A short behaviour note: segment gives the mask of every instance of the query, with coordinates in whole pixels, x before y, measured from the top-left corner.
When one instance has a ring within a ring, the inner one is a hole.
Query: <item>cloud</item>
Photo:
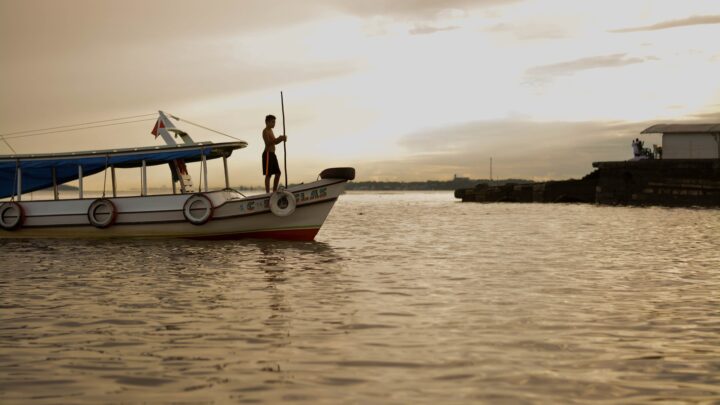
[[[384,34],[388,31],[387,26],[399,22],[412,24],[412,28],[408,29],[408,33],[412,35],[426,35],[444,31],[454,30],[460,28],[460,21],[468,16],[468,9],[485,8],[516,3],[523,0],[485,0],[481,2],[470,0],[395,0],[391,1],[379,0],[366,0],[362,1],[333,1],[328,4],[341,12],[368,20],[372,27],[371,31],[375,34]]]
[[[708,16],[694,16],[682,19],[667,21],[646,26],[634,27],[612,30],[609,32],[620,33],[660,30],[674,28],[698,25],[720,24],[720,15],[712,15]]]
[[[267,89],[275,90],[284,86],[332,79],[357,72],[358,63],[353,54],[334,57],[307,57],[317,45],[309,46],[302,35],[315,25],[307,22],[327,16],[329,8],[318,1],[307,7],[291,2],[277,9],[260,0],[217,0],[210,2],[157,0],[152,2],[129,0],[120,3],[79,0],[63,2],[37,0],[32,2],[0,2],[0,72],[4,78],[0,85],[0,124],[35,128],[39,111],[45,111],[42,118],[48,122],[65,122],[74,115],[92,117],[105,111],[150,111],[179,103]]]
[[[529,23],[518,24],[500,23],[490,27],[485,31],[495,33],[510,33],[516,38],[520,40],[556,39],[560,38],[564,38],[568,36],[568,34],[562,27],[550,24],[544,24],[528,22]]]
[[[27,122],[37,118],[37,111],[45,111],[44,118],[51,122],[64,121],[66,117],[81,112],[86,117],[106,111],[123,111],[128,108],[152,111],[167,105],[225,95],[246,93],[266,89],[275,91],[278,87],[325,80],[351,74],[358,69],[354,61],[342,60],[317,62],[305,59],[289,60],[274,64],[253,58],[255,51],[242,49],[227,49],[216,42],[209,41],[191,45],[187,43],[167,43],[160,47],[120,47],[88,53],[69,52],[65,57],[50,58],[35,64],[11,61],[0,66],[5,77],[12,78],[0,86],[4,93],[13,97],[0,97],[0,117],[5,121]],[[247,62],[235,60],[227,55],[231,52],[239,59],[248,58]]]
[[[571,75],[577,72],[594,69],[618,67],[634,64],[642,63],[648,60],[654,60],[657,58],[651,57],[647,58],[631,57],[626,57],[626,54],[612,54],[614,55],[597,56],[578,59],[570,61],[553,64],[537,66],[529,69],[526,72],[527,82],[534,83],[541,83],[546,82],[557,76],[566,76]]]
[[[405,135],[399,143],[410,152],[410,156],[402,160],[375,162],[371,165],[362,166],[362,172],[372,179],[383,180],[382,175],[414,180],[451,178],[453,173],[478,178],[488,178],[489,159],[493,157],[494,173],[502,178],[559,179],[582,176],[592,171],[591,162],[601,160],[623,160],[630,154],[630,140],[646,127],[644,123],[631,124],[612,122],[536,122],[520,119],[503,119],[472,122],[436,128]]]
[[[346,12],[363,17],[384,16],[409,19],[426,18],[433,18],[445,10],[454,9],[464,9],[471,8],[501,6],[520,2],[521,0],[483,0],[481,3],[476,0],[395,0],[391,1],[383,0],[364,0],[362,1],[350,0],[344,1],[333,1],[329,3]]]
[[[223,37],[277,29],[299,24],[322,17],[328,8],[320,2],[307,4],[299,2],[282,2],[282,7],[274,7],[261,0],[216,0],[211,2],[163,0],[146,1],[142,0],[125,0],[121,2],[107,2],[87,0],[76,0],[64,2],[49,0],[38,0],[30,2],[0,2],[0,50],[15,57],[22,56],[63,54],[69,51],[105,49],[128,44],[139,44],[172,42],[180,40],[196,40],[211,37]]]
[[[525,119],[506,119],[470,122],[434,128],[405,135],[400,142],[411,154],[404,159],[356,163],[363,180],[405,180],[450,179],[454,173],[475,178],[487,178],[489,174],[489,158],[493,158],[495,178],[556,179],[579,178],[592,171],[592,162],[628,160],[632,157],[631,140],[640,136],[649,145],[661,142],[659,135],[639,135],[642,130],[659,123],[695,123],[720,122],[720,112],[699,113],[681,121],[665,120],[630,122],[615,121],[551,122],[537,122]]]
[[[693,122],[681,122],[684,123],[716,123],[720,122],[720,104],[715,104],[712,108],[719,110],[715,112],[698,113],[691,115],[692,119],[690,120]],[[667,123],[672,123],[671,121]]]
[[[422,35],[431,34],[443,31],[448,31],[453,30],[461,28],[457,26],[453,26],[437,27],[427,24],[418,24],[413,28],[408,31],[412,35]]]

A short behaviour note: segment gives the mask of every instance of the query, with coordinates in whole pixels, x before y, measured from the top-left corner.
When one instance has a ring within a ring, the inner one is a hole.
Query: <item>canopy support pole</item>
[[[53,193],[54,199],[55,200],[59,200],[59,193],[57,181],[56,168],[54,167],[53,166],[52,171]]]
[[[78,171],[79,191],[79,199],[83,199],[83,172],[82,165],[78,165]]]
[[[230,188],[229,181],[229,177],[227,161],[227,157],[225,156],[223,156],[224,173],[225,179],[225,188],[228,189]]]
[[[142,159],[141,176],[141,196],[146,196],[147,194],[147,190],[146,161]]]
[[[112,193],[114,199],[115,197],[116,199],[117,195],[116,178],[115,167],[113,166],[111,166],[111,173]]]
[[[16,170],[17,182],[17,200],[20,201],[22,200],[22,171],[19,165],[18,165]]]
[[[206,158],[204,152],[202,152],[202,157],[201,155],[202,163],[204,187],[204,191],[208,193],[208,182],[207,167],[207,163]]]

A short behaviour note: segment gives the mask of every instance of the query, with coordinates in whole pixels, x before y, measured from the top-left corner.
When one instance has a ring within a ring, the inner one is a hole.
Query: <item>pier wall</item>
[[[480,184],[475,187],[455,190],[455,197],[465,202],[525,202],[554,203],[565,202],[594,203],[612,205],[640,205],[720,207],[720,159],[667,159],[665,160],[651,160],[608,162],[596,162],[592,165],[597,169],[580,180],[553,181],[528,184],[507,184],[499,186]]]
[[[564,202],[582,202],[591,203],[595,201],[596,178],[576,180],[556,181],[526,184],[508,184],[497,186],[482,184],[472,188],[455,190],[455,196],[465,202],[520,202],[525,203],[536,202],[541,203]]]
[[[593,163],[600,175],[596,192],[596,202],[602,204],[684,206],[720,206],[720,159],[698,159],[676,160],[667,159],[665,160],[654,160],[619,162],[599,162]]]

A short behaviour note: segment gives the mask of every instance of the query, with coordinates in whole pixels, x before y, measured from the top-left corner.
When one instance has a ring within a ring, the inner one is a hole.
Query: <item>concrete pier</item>
[[[599,176],[596,194],[596,202],[601,204],[691,206],[720,207],[720,159],[668,159],[666,160],[648,160],[621,162],[597,162],[592,165],[598,169]]]
[[[513,202],[526,203],[535,202],[542,203],[565,202],[581,202],[590,203],[595,202],[595,190],[597,182],[594,178],[577,180],[555,181],[525,184],[507,184],[500,186],[481,184],[473,188],[455,190],[455,197],[460,199],[464,202]]]
[[[601,162],[592,163],[596,170],[579,180],[552,181],[528,184],[507,184],[500,186],[490,186],[482,184],[475,187],[455,190],[455,197],[465,202],[525,202],[554,203],[563,202],[592,203],[612,205],[646,205],[720,207],[720,159],[648,159],[635,161]]]

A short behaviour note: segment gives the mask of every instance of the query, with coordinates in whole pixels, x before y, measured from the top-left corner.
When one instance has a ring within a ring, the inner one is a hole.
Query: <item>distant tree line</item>
[[[460,188],[472,188],[479,184],[502,185],[509,183],[522,184],[533,183],[533,181],[522,179],[507,179],[499,180],[479,179],[457,178],[453,180],[441,181],[432,180],[421,182],[402,182],[380,181],[352,181],[348,183],[346,189],[351,190],[376,190],[380,191],[387,190],[454,190]]]
[[[444,181],[434,180],[411,182],[375,181],[351,181],[347,183],[346,189],[350,190],[379,191],[408,190],[416,191],[429,190],[453,190],[461,188],[472,188],[479,184],[485,184],[499,186],[510,183],[521,184],[533,183],[533,181],[522,179],[509,179],[497,180],[481,179],[455,178],[457,179]],[[241,185],[233,187],[237,190],[244,191],[253,191],[263,189],[259,186],[247,186]],[[59,191],[77,191],[78,187],[65,184],[58,186]],[[52,187],[43,191],[52,191]],[[290,184],[291,187],[298,184]]]

